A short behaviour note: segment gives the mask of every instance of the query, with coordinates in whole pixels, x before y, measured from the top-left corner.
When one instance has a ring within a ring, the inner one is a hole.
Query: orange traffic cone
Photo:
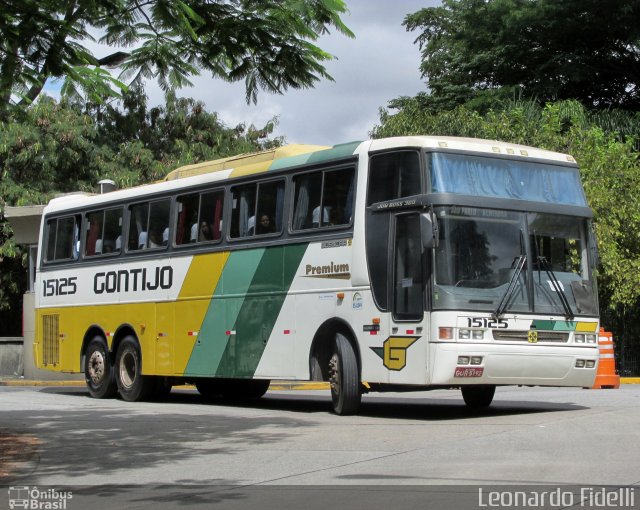
[[[616,373],[614,353],[614,345],[612,333],[604,331],[604,328],[600,328],[599,339],[599,360],[596,378],[592,389],[615,389],[620,387],[620,377]]]

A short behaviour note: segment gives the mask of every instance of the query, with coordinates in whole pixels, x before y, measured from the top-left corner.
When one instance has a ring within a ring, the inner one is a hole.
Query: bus
[[[467,407],[489,407],[498,385],[591,387],[597,370],[599,324],[596,279],[597,251],[592,222],[576,162],[569,155],[496,141],[450,137],[412,136],[353,142],[330,147],[295,145],[183,167],[169,173],[164,181],[101,194],[73,194],[53,199],[44,209],[38,254],[35,357],[37,367],[63,372],[84,373],[91,397],[139,401],[168,393],[173,385],[189,383],[205,396],[235,399],[262,397],[273,380],[328,381],[334,413],[344,415],[357,413],[364,392],[460,389]]]

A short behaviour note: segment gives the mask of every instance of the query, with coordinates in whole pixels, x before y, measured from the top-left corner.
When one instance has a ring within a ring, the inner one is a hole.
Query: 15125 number
[[[55,279],[43,280],[43,296],[46,297],[75,294],[77,290],[77,277],[73,277],[63,278],[65,277]]]
[[[500,319],[485,317],[467,317],[467,323],[468,321],[467,327],[475,327],[479,328],[481,327],[495,329],[503,329],[508,328],[508,321],[505,319]]]

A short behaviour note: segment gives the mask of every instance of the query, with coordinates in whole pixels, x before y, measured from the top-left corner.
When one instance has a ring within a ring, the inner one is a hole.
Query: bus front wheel
[[[144,400],[150,397],[155,387],[155,381],[153,377],[142,375],[142,357],[138,343],[133,336],[127,336],[123,340],[118,348],[116,358],[116,378],[118,390],[123,400],[131,402]]]
[[[109,398],[115,395],[117,388],[108,348],[104,339],[100,336],[96,336],[90,342],[85,353],[85,364],[84,368],[87,387],[92,398]]]
[[[346,337],[342,333],[337,333],[335,339],[334,351],[329,361],[329,380],[330,384],[333,408],[334,412],[339,415],[349,415],[354,414],[358,411],[361,401],[361,397],[358,365],[356,355],[352,345]]]
[[[470,409],[483,409],[489,407],[494,397],[496,387],[492,385],[480,386],[475,386],[461,386],[462,395],[465,403]]]

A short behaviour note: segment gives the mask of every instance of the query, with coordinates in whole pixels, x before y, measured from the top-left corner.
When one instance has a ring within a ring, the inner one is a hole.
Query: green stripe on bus
[[[532,329],[542,330],[549,331],[575,331],[577,323],[572,321],[564,321],[542,320],[533,320],[531,326]]]
[[[254,250],[238,251],[230,254],[206,313],[198,335],[198,340],[195,344],[185,371],[185,375],[213,375],[225,351],[230,336],[227,331],[232,330],[245,297],[250,287],[253,278],[266,249],[256,249]]]
[[[287,295],[288,291],[308,245],[301,244],[292,246],[270,248],[265,251],[248,290],[248,295],[242,304],[234,327],[235,335],[229,340],[215,375],[221,377],[235,377],[248,378],[253,377],[270,337]]]
[[[310,164],[323,162],[342,158],[353,155],[355,150],[363,142],[358,141],[352,142],[336,145],[330,149],[311,153],[308,162]]]

